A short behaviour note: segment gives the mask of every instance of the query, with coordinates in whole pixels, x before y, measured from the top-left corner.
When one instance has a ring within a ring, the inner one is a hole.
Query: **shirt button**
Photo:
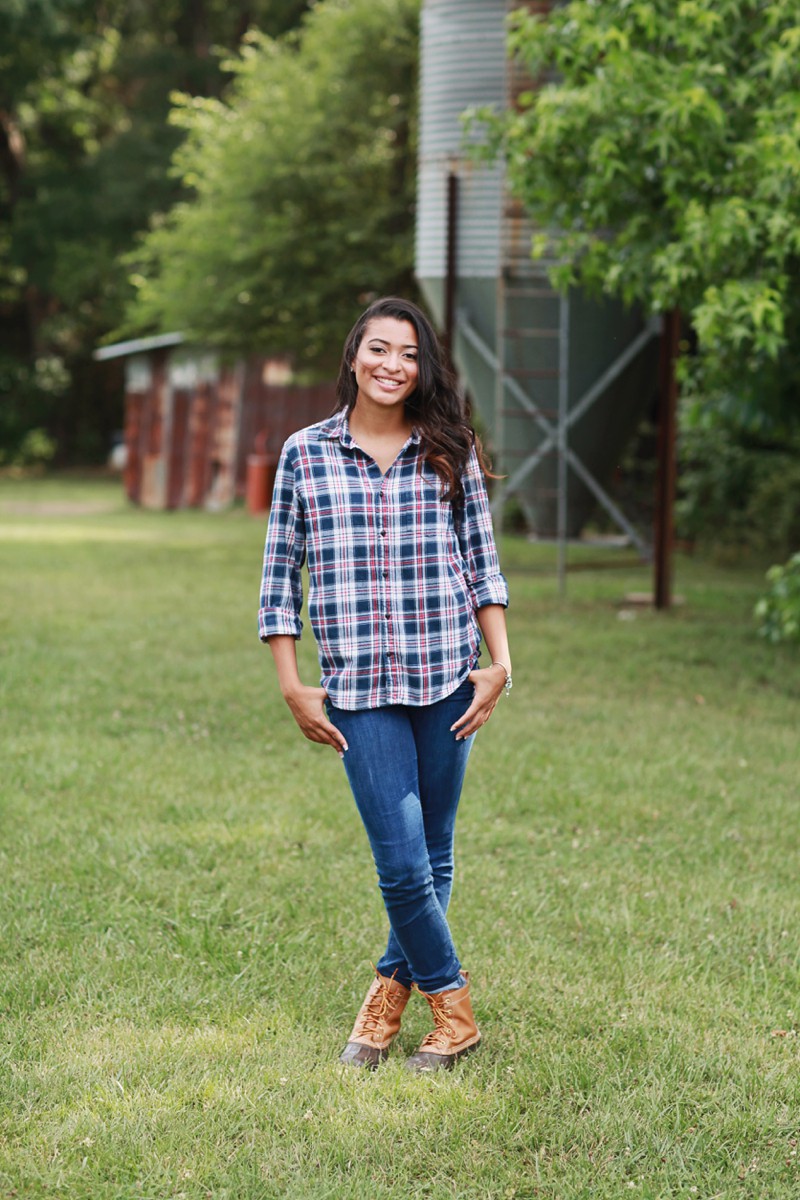
[[[382,574],[384,578],[388,578],[389,576],[389,571],[387,570],[383,570]]]
[[[382,529],[378,532],[380,532],[380,536],[385,537],[387,531],[384,529]]]

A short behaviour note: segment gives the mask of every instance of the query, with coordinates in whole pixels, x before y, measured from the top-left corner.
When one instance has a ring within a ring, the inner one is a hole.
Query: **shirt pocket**
[[[445,482],[428,463],[424,463],[416,476],[415,490],[421,513],[422,536],[435,536],[447,554],[451,549],[451,539],[454,532],[452,503],[444,495],[446,488]]]
[[[441,501],[444,490],[444,481],[429,463],[423,462],[416,474],[417,477],[425,491],[426,495],[434,495]]]

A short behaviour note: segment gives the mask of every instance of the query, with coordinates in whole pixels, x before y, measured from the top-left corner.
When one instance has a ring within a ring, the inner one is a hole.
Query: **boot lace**
[[[366,1000],[359,1015],[357,1032],[361,1035],[372,1034],[378,1036],[382,1034],[386,1020],[396,1003],[396,997],[393,997],[388,983],[380,977],[377,979],[378,987]]]
[[[424,1037],[420,1046],[420,1051],[427,1050],[437,1052],[446,1052],[456,1035],[451,1022],[451,997],[447,992],[426,996],[431,1009],[435,1028]]]

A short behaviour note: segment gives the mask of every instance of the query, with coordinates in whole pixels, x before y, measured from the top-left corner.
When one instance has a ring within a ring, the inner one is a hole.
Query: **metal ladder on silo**
[[[555,486],[540,485],[534,490],[541,501],[555,500],[558,584],[560,595],[566,591],[567,505],[568,485],[567,452],[569,381],[569,299],[555,291],[541,266],[533,263],[524,248],[529,242],[528,229],[519,206],[508,201],[503,224],[502,266],[498,277],[496,309],[495,443],[506,478],[499,489],[494,508],[495,524],[500,525],[504,505],[526,479],[532,476],[549,456],[555,456]],[[515,445],[508,424],[511,420],[534,421],[543,438],[531,451]],[[529,314],[523,314],[522,324],[514,310],[538,305],[550,317],[531,326]],[[532,512],[519,500],[529,522],[535,528]],[[556,355],[540,351],[556,342]]]

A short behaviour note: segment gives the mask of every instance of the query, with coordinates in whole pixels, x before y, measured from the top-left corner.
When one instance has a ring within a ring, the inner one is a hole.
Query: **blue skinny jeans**
[[[447,698],[427,706],[390,706],[348,712],[328,704],[329,719],[345,736],[348,746],[343,762],[370,844],[390,925],[387,948],[377,964],[377,970],[410,988],[412,981],[424,992],[435,992],[460,982],[460,964],[446,918],[454,875],[454,833],[457,809],[473,737],[458,741],[449,728],[467,710],[475,689],[468,680]]]

